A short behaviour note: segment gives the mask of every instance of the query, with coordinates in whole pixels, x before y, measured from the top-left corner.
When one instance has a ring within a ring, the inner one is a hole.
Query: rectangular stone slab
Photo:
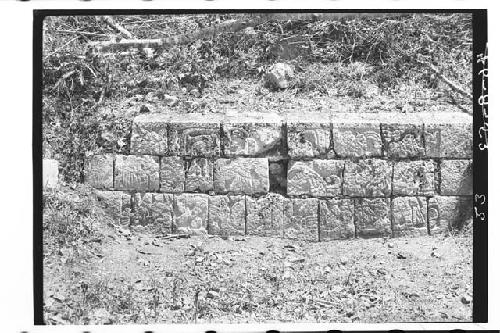
[[[344,161],[338,160],[322,160],[316,159],[311,161],[290,161],[289,166],[287,184],[287,193],[292,196],[297,195],[307,195],[317,197],[332,197],[342,194],[342,183],[344,168]]]
[[[289,210],[290,218],[285,219],[284,228],[284,238],[312,241],[319,241],[319,218],[318,214],[319,208],[319,201],[315,198],[306,198],[302,199],[298,198],[290,199],[291,209]]]
[[[247,235],[283,237],[283,229],[286,222],[290,217],[290,199],[284,197],[278,194],[270,193],[264,196],[255,198],[248,196],[246,197],[247,221]]]
[[[371,199],[363,198],[354,199],[354,217],[356,229],[356,236],[361,238],[380,237],[390,236],[392,232],[391,230],[390,209],[390,198],[375,198]]]
[[[85,160],[84,172],[84,176],[85,182],[92,187],[100,189],[113,189],[113,171],[114,155],[93,155]]]
[[[212,191],[214,187],[213,184],[213,161],[209,159],[205,158],[194,158],[186,161],[186,183],[185,190],[191,192],[205,192]]]
[[[173,207],[173,195],[164,193],[135,193],[132,197],[133,218],[131,223],[131,227],[142,232],[148,232],[156,236],[172,233]]]
[[[191,113],[179,115],[173,115],[170,120],[169,131],[169,148],[172,155],[196,157],[208,157],[220,155],[220,125],[221,117],[217,115],[206,115]]]
[[[98,201],[102,203],[105,209],[107,209],[114,222],[116,222],[123,227],[127,228],[130,226],[131,212],[131,197],[128,193],[121,191],[106,191],[96,190],[95,193]]]
[[[436,158],[472,158],[473,137],[472,136],[473,131],[472,126],[472,116],[466,114],[462,112],[438,112],[423,114],[421,116],[424,121],[424,135],[426,146],[426,156]]]
[[[184,165],[184,161],[182,157],[174,156],[161,157],[160,176],[160,191],[165,192],[175,193],[179,193],[184,191],[185,176]]]
[[[320,233],[320,241],[328,241],[332,240],[353,238],[355,236],[354,213],[354,203],[352,199],[328,199],[326,200],[320,200],[320,223],[319,227]]]
[[[230,196],[217,195],[209,197],[209,233],[219,235],[245,235],[246,209],[245,196],[241,195]]]
[[[459,229],[472,222],[473,210],[473,201],[472,196],[461,197],[455,196],[436,196],[428,199],[428,217],[430,233],[431,235],[446,232],[451,229]]]
[[[427,160],[426,161],[423,160],[419,161],[403,161],[395,162],[392,185],[392,195],[420,195],[431,196],[435,194],[435,162]]]
[[[328,113],[321,114],[315,113],[303,113],[299,114],[291,114],[287,116],[287,133],[288,153],[291,158],[296,159],[311,157],[326,157],[331,151],[331,137],[330,133],[331,129],[330,122],[330,114]]]
[[[159,157],[146,155],[142,156],[127,155],[117,155],[115,162],[115,189],[121,190],[142,191],[154,191],[159,190]]]
[[[342,194],[353,197],[381,197],[390,196],[391,192],[391,187],[392,165],[387,161],[379,159],[367,159],[356,162],[350,161],[346,161],[345,166]]]
[[[268,162],[266,158],[237,158],[235,159],[219,159],[215,161],[214,174],[214,188],[217,193],[226,194],[224,193],[247,194],[252,194],[265,193],[269,191],[269,173]]]
[[[202,194],[191,194],[186,193],[182,194],[174,195],[173,233],[201,234],[207,234],[208,216],[208,195]]]
[[[392,201],[392,219],[393,237],[426,235],[428,234],[427,219],[427,199],[424,197],[395,197]]]
[[[332,115],[332,135],[333,149],[337,157],[377,157],[382,156],[382,141],[380,131],[380,120],[370,115],[350,114]]]
[[[170,116],[165,114],[143,114],[145,115],[140,115],[134,118],[132,129],[130,152],[136,155],[155,155],[164,156],[168,154],[168,125],[170,121]]]
[[[472,160],[442,160],[440,166],[441,184],[440,191],[441,195],[473,195],[473,164]]]
[[[423,122],[418,117],[411,115],[394,115],[393,120],[383,120],[381,127],[382,139],[386,156],[393,158],[403,158],[420,157],[424,156],[423,131]]]

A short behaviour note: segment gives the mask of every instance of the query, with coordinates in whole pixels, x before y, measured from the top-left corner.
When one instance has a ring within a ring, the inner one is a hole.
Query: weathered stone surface
[[[287,190],[287,161],[279,161],[275,162],[269,162],[269,171],[270,191],[282,194],[286,194]]]
[[[420,157],[424,155],[423,134],[423,125],[418,122],[413,123],[382,123],[381,126],[382,138],[386,154],[390,157],[397,158]]]
[[[245,222],[246,218],[245,213],[246,213],[245,204],[245,196],[240,195],[230,196],[223,196],[217,195],[209,197],[209,233],[219,235],[245,235]]]
[[[344,161],[336,160],[317,160],[310,161],[291,161],[288,173],[288,182],[287,187],[288,195],[307,195],[319,197],[326,196],[331,197],[341,194],[342,180],[342,176],[344,167]]]
[[[436,196],[428,199],[428,215],[429,227],[431,235],[441,233],[451,229],[459,229],[472,222],[473,208],[473,203],[472,196],[468,197],[446,196]]]
[[[293,67],[287,64],[283,63],[276,63],[269,69],[265,76],[266,84],[273,88],[280,89],[284,89],[289,87],[289,81],[294,77],[294,72]]]
[[[433,161],[399,161],[394,164],[393,184],[392,195],[424,195],[429,196],[435,194],[435,166]]]
[[[422,114],[421,116],[424,120],[424,135],[426,146],[426,156],[440,158],[472,158],[472,152],[473,143],[472,132],[472,117],[462,112],[435,112],[437,113]]]
[[[293,158],[314,157],[325,156],[331,151],[330,146],[330,119],[329,114],[315,114],[303,113],[299,115],[292,114],[287,117],[287,121],[288,133],[287,137],[288,143],[288,152],[290,157]]]
[[[170,233],[172,232],[173,206],[173,195],[164,193],[135,193],[132,197],[132,202],[133,218],[131,222],[131,227],[142,231],[149,232],[155,235],[160,235]]]
[[[290,200],[278,194],[272,193],[267,194],[267,195],[257,198],[246,196],[247,216],[247,234],[259,236],[274,236],[283,237],[283,228],[286,220],[290,218],[290,214],[289,210]]]
[[[376,159],[366,159],[358,162],[346,161],[344,175],[343,194],[348,196],[361,197],[366,197],[389,196],[391,193],[391,181],[392,167],[390,163],[384,160]]]
[[[443,160],[440,165],[441,179],[441,186],[440,191],[441,195],[473,195],[473,164],[472,160]]]
[[[320,240],[323,241],[352,238],[355,236],[354,213],[354,204],[352,199],[329,199],[320,201],[320,224],[319,228],[320,232]]]
[[[187,161],[186,183],[185,187],[186,191],[197,192],[205,192],[213,190],[213,161],[205,158],[196,158]]]
[[[213,115],[208,116],[192,113],[172,116],[169,128],[169,140],[170,152],[174,155],[207,157],[220,155],[220,117]]]
[[[269,173],[268,162],[266,158],[238,158],[236,159],[219,159],[215,161],[214,178],[214,188],[217,193],[226,193],[230,192],[234,193],[251,194],[264,193],[269,191]]]
[[[122,190],[154,191],[159,189],[159,158],[156,156],[150,156],[146,155],[142,156],[133,156],[117,155],[115,163],[115,189]]]
[[[336,122],[334,117],[332,133],[333,149],[338,157],[375,157],[382,156],[382,141],[380,133],[380,124],[377,122],[368,123],[368,122],[357,123],[343,122]]]
[[[113,165],[114,157],[111,155],[95,155],[86,159],[85,168],[84,166],[85,183],[95,188],[102,189],[109,189],[113,188]]]
[[[285,219],[284,228],[284,238],[313,241],[319,241],[319,232],[318,225],[319,223],[318,210],[319,201],[315,198],[307,198],[303,199],[295,198],[290,200],[291,206],[289,209],[290,218]]]
[[[113,218],[114,222],[118,222],[118,224],[124,227],[128,228],[130,224],[131,210],[131,197],[129,194],[122,191],[104,191],[99,190],[95,191],[98,201],[102,203],[104,207]]]
[[[428,235],[427,220],[427,199],[424,197],[397,197],[392,200],[392,215],[393,235],[394,237],[405,236]]]
[[[130,146],[130,150],[131,154],[142,155],[158,155],[163,156],[168,154],[168,124],[170,119],[170,115],[160,114],[148,114],[138,116],[134,119],[132,127],[132,132]]]
[[[279,116],[271,114],[251,114],[243,116],[241,114],[238,116],[229,116],[224,119],[223,128],[223,139],[224,155],[228,157],[239,156],[251,156],[255,157],[264,156],[270,158],[281,158],[285,156],[283,134],[283,121]]]
[[[43,189],[54,189],[58,188],[59,174],[59,164],[57,160],[51,159],[43,159],[43,166],[42,164],[43,175],[42,180],[43,178]]]
[[[203,234],[207,233],[208,217],[208,195],[202,194],[191,194],[183,193],[185,194],[174,195],[174,207],[173,232],[176,233]]]
[[[391,236],[390,206],[390,198],[377,198],[373,199],[359,198],[354,200],[354,217],[356,229],[356,236],[362,238]]]
[[[174,156],[170,156],[161,158],[160,177],[160,190],[164,192],[168,192],[177,193],[184,191],[185,176],[184,167],[184,162],[182,157]]]

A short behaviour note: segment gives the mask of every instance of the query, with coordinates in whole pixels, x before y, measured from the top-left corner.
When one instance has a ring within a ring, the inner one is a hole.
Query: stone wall
[[[95,155],[86,160],[85,181],[97,189],[97,194],[112,210],[124,226],[161,233],[207,233],[223,235],[258,235],[317,241],[358,237],[410,236],[440,233],[467,223],[472,217],[472,117],[462,113],[371,113],[367,114],[305,113],[274,114],[216,115],[185,114],[181,115],[150,114],[138,116],[133,123],[129,155]]]

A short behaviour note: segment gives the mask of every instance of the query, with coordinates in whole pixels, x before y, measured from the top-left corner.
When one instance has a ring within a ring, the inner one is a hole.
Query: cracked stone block
[[[286,194],[287,190],[287,161],[278,161],[276,162],[269,162],[269,173],[270,191],[282,194]]]
[[[211,157],[220,155],[220,117],[215,115],[192,114],[173,115],[169,127],[169,142],[171,154],[176,155],[194,157]]]
[[[283,227],[290,215],[289,210],[290,200],[278,194],[270,193],[261,197],[255,198],[247,196],[246,198],[247,212],[247,235],[264,236],[268,236],[283,237]]]
[[[289,115],[287,118],[287,125],[288,131],[287,135],[288,141],[288,153],[291,158],[318,157],[321,156],[325,156],[331,151],[330,146],[330,118],[329,114],[315,114],[303,113],[299,115]]]
[[[266,158],[238,158],[236,159],[219,159],[215,161],[214,174],[214,188],[217,193],[229,193],[250,194],[265,193],[269,191],[269,173],[268,162]]]
[[[196,158],[187,161],[186,183],[185,190],[193,192],[207,192],[213,190],[213,161],[205,158]]]
[[[315,198],[305,198],[303,199],[295,198],[290,200],[291,205],[288,209],[290,217],[285,219],[284,228],[284,238],[312,241],[318,241],[318,222],[319,224],[318,209],[319,201]]]
[[[390,163],[384,160],[378,159],[367,159],[358,161],[359,162],[346,161],[344,175],[343,194],[348,196],[359,197],[366,197],[389,196],[391,193],[391,185],[392,167]]]
[[[247,114],[244,116],[240,115],[226,118],[223,124],[223,140],[224,154],[226,157],[245,156],[252,156],[256,157],[263,156],[270,158],[281,158],[285,157],[283,137],[283,124],[282,120],[279,116],[272,114]]]
[[[84,172],[85,183],[95,188],[102,189],[109,189],[113,188],[113,168],[114,156],[110,155],[95,155],[86,159],[85,163]]]
[[[132,197],[132,204],[134,215],[131,225],[134,229],[145,232],[149,232],[155,235],[160,235],[167,234],[172,232],[173,208],[173,195],[164,193],[135,193]]]
[[[443,160],[440,165],[441,175],[441,187],[440,189],[441,195],[473,195],[473,164],[472,160]]]
[[[422,115],[425,123],[424,128],[424,135],[426,146],[426,156],[437,158],[472,158],[473,137],[472,116],[459,112],[442,112]]]
[[[131,154],[138,155],[155,155],[164,156],[168,154],[168,127],[170,116],[163,114],[147,114],[135,117],[133,122],[130,146]]]
[[[201,234],[207,234],[208,216],[208,195],[204,194],[191,194],[183,193],[185,194],[174,195],[173,233]]]
[[[209,197],[209,233],[219,235],[245,235],[245,223],[246,217],[245,196],[241,195],[229,196],[221,196],[218,195]]]
[[[392,202],[393,237],[406,236],[428,235],[427,220],[427,199],[424,197],[395,197]]]
[[[377,198],[371,199],[363,198],[354,199],[354,217],[357,237],[363,238],[376,237],[383,237],[391,235],[390,206],[390,198]]]
[[[399,161],[394,164],[393,185],[393,195],[423,195],[430,196],[435,194],[435,165],[433,161]]]
[[[378,122],[368,123],[357,123],[335,122],[335,119],[332,125],[332,135],[333,149],[336,155],[340,157],[377,157],[382,156],[382,142],[380,132],[380,125]]]
[[[355,236],[354,213],[354,204],[352,199],[329,199],[320,201],[320,224],[319,228],[320,232],[320,241],[328,241],[332,240],[353,238]]]
[[[184,162],[182,157],[174,156],[170,156],[161,158],[160,177],[160,191],[165,192],[179,193],[184,191],[185,174],[184,169]]]
[[[325,197],[331,197],[341,194],[342,181],[342,177],[344,166],[344,161],[334,160],[313,160],[311,161],[292,161],[288,173],[288,182],[287,187],[288,195],[305,195]]]
[[[104,207],[113,218],[115,222],[116,221],[122,226],[128,228],[130,224],[131,212],[131,195],[122,191],[105,191],[97,190],[95,191],[98,201],[102,203]]]
[[[398,158],[421,157],[424,155],[423,135],[423,124],[391,123],[382,123],[381,125],[382,139],[387,156],[393,158]]]
[[[59,164],[57,160],[51,159],[43,159],[43,164],[42,166],[43,174],[42,178],[43,182],[43,189],[57,189],[58,187],[59,175]]]
[[[472,196],[463,197],[451,196],[436,196],[428,199],[428,215],[429,227],[431,235],[445,232],[451,229],[459,229],[472,222],[473,208],[473,203]]]
[[[137,156],[131,155],[127,156],[123,155],[117,155],[115,162],[115,189],[121,190],[144,191],[152,191],[159,190],[159,156]]]

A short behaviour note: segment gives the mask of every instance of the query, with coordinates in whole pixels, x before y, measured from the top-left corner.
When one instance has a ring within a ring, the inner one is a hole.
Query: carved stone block
[[[342,180],[342,176],[344,168],[344,161],[336,160],[314,160],[310,161],[291,161],[288,173],[288,182],[287,187],[288,195],[308,195],[318,197],[332,197],[341,194]]]
[[[173,208],[173,195],[164,193],[135,193],[132,197],[132,205],[134,214],[134,218],[132,220],[131,227],[142,232],[149,232],[155,235],[167,234],[172,232]]]
[[[202,234],[207,233],[208,217],[208,195],[202,194],[191,194],[183,193],[185,194],[174,195],[173,233]]]
[[[423,195],[430,196],[435,194],[435,166],[433,161],[399,161],[394,164],[393,187],[393,195]]]
[[[427,199],[424,197],[397,197],[392,200],[392,212],[393,234],[394,237],[405,236],[428,235],[427,220]]]
[[[389,196],[391,193],[391,181],[392,167],[390,163],[384,160],[376,159],[359,160],[358,162],[346,161],[344,175],[343,194],[348,196],[359,197],[372,197]]]
[[[268,162],[266,158],[238,158],[236,159],[219,159],[215,161],[214,178],[214,188],[217,193],[231,193],[250,194],[265,193],[269,191],[269,173]]]
[[[171,154],[175,155],[195,157],[196,156],[203,157],[220,156],[220,117],[214,115],[208,116],[197,114],[184,114],[173,116],[169,128],[169,142]]]
[[[440,165],[441,179],[441,195],[473,195],[473,164],[472,160],[443,160]]]
[[[161,157],[160,178],[160,191],[165,192],[177,193],[185,191],[184,190],[185,175],[184,168],[184,162],[182,157],[174,156]]]
[[[285,219],[284,228],[284,237],[286,238],[302,240],[315,241],[319,241],[319,230],[318,223],[319,225],[318,209],[319,201],[315,198],[307,198],[303,199],[295,198],[290,200],[291,205],[290,218]]]
[[[327,200],[320,200],[320,224],[319,228],[320,232],[320,241],[326,241],[338,239],[346,239],[355,237],[354,212],[354,204],[352,199],[329,199]]]
[[[213,163],[211,160],[204,158],[195,158],[187,161],[186,183],[185,190],[193,192],[207,192],[213,190]]]
[[[92,187],[100,189],[109,189],[113,188],[113,169],[114,157],[111,155],[95,155],[87,158],[84,169],[85,182]]]
[[[382,156],[382,141],[380,133],[380,124],[376,122],[369,123],[365,122],[358,123],[336,122],[334,117],[332,133],[333,149],[336,155],[340,157],[377,157]]]
[[[428,215],[429,227],[431,235],[445,232],[451,229],[459,229],[472,222],[473,208],[473,203],[472,196],[468,197],[444,196],[436,196],[428,199]]]
[[[472,158],[472,149],[473,143],[472,132],[472,116],[460,112],[443,112],[423,115],[425,123],[424,128],[424,134],[426,145],[426,156],[438,158]]]
[[[290,200],[278,194],[272,193],[267,194],[267,195],[257,198],[246,196],[247,214],[247,234],[258,236],[272,236],[283,237],[283,228],[286,220],[290,218],[290,214],[289,210]]]
[[[325,156],[331,151],[330,142],[330,118],[329,114],[313,114],[303,113],[299,115],[290,115],[287,117],[288,139],[288,152],[290,157],[293,158],[316,157]]]
[[[168,127],[170,116],[163,114],[147,114],[138,116],[134,119],[132,127],[132,132],[130,144],[131,144],[130,148],[131,154],[140,155],[154,155],[165,156],[168,152]]]
[[[159,190],[159,158],[156,156],[133,156],[117,155],[115,163],[115,188],[119,190],[151,191]]]
[[[245,200],[245,196],[240,195],[230,196],[223,196],[217,195],[209,197],[209,233],[219,235],[245,235],[245,223],[246,217]]]
[[[354,217],[357,237],[365,238],[372,237],[383,237],[391,235],[390,206],[390,198],[377,198],[373,199],[359,198],[354,200]]]
[[[98,201],[102,203],[104,207],[113,218],[113,220],[122,226],[128,228],[130,224],[131,210],[131,196],[127,193],[120,191],[102,191],[99,190],[95,191]]]
[[[414,123],[382,123],[381,126],[382,138],[385,150],[388,157],[395,158],[421,157],[424,155],[423,134],[423,125],[418,122]]]

